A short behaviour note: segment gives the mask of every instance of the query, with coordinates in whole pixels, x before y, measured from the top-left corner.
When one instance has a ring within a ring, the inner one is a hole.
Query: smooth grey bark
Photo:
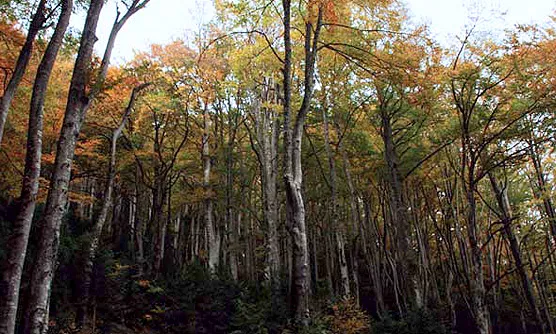
[[[203,161],[203,185],[205,189],[205,198],[204,202],[205,216],[205,227],[207,231],[208,251],[208,263],[210,272],[215,274],[218,264],[219,266],[220,250],[220,239],[217,228],[214,221],[213,205],[211,184],[210,179],[212,161],[211,163],[209,135],[211,123],[210,118],[208,104],[205,102],[203,113],[202,155]]]
[[[24,44],[19,54],[13,73],[3,94],[0,98],[0,144],[1,146],[5,126],[11,103],[15,95],[26,70],[30,59],[32,55],[33,44],[37,35],[42,28],[46,21],[46,16],[45,16],[47,0],[41,0],[38,4],[37,8],[33,14]]]
[[[315,27],[310,21],[306,22],[304,51],[305,55],[304,84],[303,100],[300,108],[297,113],[293,127],[291,123],[292,71],[291,26],[291,0],[283,0],[284,50],[283,70],[284,102],[284,178],[286,198],[286,224],[292,239],[292,279],[291,310],[295,323],[304,326],[308,326],[310,317],[309,308],[309,255],[307,239],[305,216],[305,209],[302,190],[303,182],[303,176],[301,162],[302,141],[305,120],[310,108],[314,86],[314,78],[316,59],[318,49],[317,45],[322,25],[322,3],[319,7],[317,21]]]
[[[226,204],[224,229],[225,247],[223,253],[228,255],[223,257],[224,262],[229,258],[229,265],[231,270],[232,276],[237,281],[237,253],[236,248],[237,242],[237,238],[235,238],[234,217],[234,206],[232,203],[232,198],[234,195],[234,188],[233,190],[234,180],[233,169],[234,167],[233,148],[235,136],[235,131],[232,131],[231,111],[228,111],[228,123],[230,127],[228,134],[228,140],[226,144],[225,154],[226,156],[226,173],[225,177],[226,191],[225,198]]]
[[[24,314],[23,334],[42,334],[47,331],[50,288],[56,265],[59,242],[60,228],[66,208],[72,160],[77,139],[86,110],[89,105],[89,98],[86,92],[86,87],[91,70],[90,65],[92,58],[93,47],[96,40],[95,31],[103,4],[103,0],[93,0],[89,7],[71,82],[63,124],[57,146],[57,150],[54,168],[44,212],[40,225],[40,232],[41,238],[38,245],[36,261],[32,271],[29,290],[28,304]]]
[[[276,105],[279,103],[279,86],[269,79],[261,92],[260,98],[255,101],[253,116],[255,122],[256,142],[254,149],[258,158],[261,171],[261,182],[263,205],[263,215],[266,227],[267,237],[267,246],[266,272],[268,277],[272,283],[273,287],[279,287],[279,282],[281,266],[278,236],[278,202],[277,191],[278,157],[279,123],[277,114],[272,107],[264,107],[263,105],[269,103]]]
[[[90,287],[92,277],[94,261],[102,232],[112,201],[112,195],[114,187],[114,181],[116,174],[116,158],[117,142],[121,135],[133,109],[139,92],[148,85],[144,84],[134,88],[131,94],[129,102],[125,110],[120,123],[118,127],[113,130],[110,146],[110,158],[107,175],[108,177],[104,190],[101,209],[92,229],[90,240],[86,249],[86,255],[83,262],[83,266],[80,278],[82,280],[80,288],[80,296],[79,301],[80,305],[76,317],[76,322],[77,326],[83,325],[86,319],[87,307],[89,301]]]
[[[27,146],[24,175],[17,217],[14,222],[8,244],[8,249],[6,268],[3,272],[0,284],[0,295],[5,296],[0,302],[0,334],[13,334],[15,329],[21,279],[28,241],[36,204],[36,200],[39,188],[39,182],[41,167],[43,119],[43,112],[46,92],[51,74],[69,22],[73,6],[72,0],[64,0],[56,27],[39,65],[34,83],[30,107],[27,140]]]
[[[241,113],[235,112],[231,97],[228,97],[223,104],[221,100],[217,100],[216,106],[217,118],[220,122],[219,128],[220,130],[219,141],[219,145],[224,147],[225,165],[225,211],[223,237],[222,254],[223,267],[229,266],[233,278],[237,281],[238,275],[238,241],[235,214],[237,201],[233,199],[244,192],[236,193],[234,189],[236,161],[235,156],[235,146],[239,127],[243,124],[243,117]],[[240,100],[239,95],[236,101]],[[225,106],[227,113],[224,109]]]
[[[41,238],[37,247],[37,254],[35,263],[31,274],[28,300],[24,313],[24,319],[23,334],[43,334],[47,331],[49,309],[50,289],[56,266],[61,224],[66,210],[71,169],[76,143],[87,112],[93,99],[101,91],[108,68],[112,51],[117,34],[131,15],[145,6],[148,0],[141,2],[135,0],[122,18],[118,14],[112,29],[103,58],[100,71],[90,92],[87,88],[91,76],[93,48],[97,38],[95,34],[100,14],[104,4],[103,0],[91,0],[81,38],[78,52],[73,71],[62,128],[58,139],[56,155],[51,181],[44,212],[39,231]]]

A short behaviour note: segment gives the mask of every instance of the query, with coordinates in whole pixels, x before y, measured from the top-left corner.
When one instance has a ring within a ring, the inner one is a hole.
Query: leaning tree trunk
[[[81,274],[80,298],[78,299],[80,304],[76,316],[76,323],[79,328],[86,321],[87,306],[89,301],[90,287],[92,277],[94,261],[102,232],[112,201],[112,196],[114,185],[114,181],[116,173],[116,156],[117,142],[123,131],[126,123],[133,109],[138,92],[146,86],[144,84],[133,89],[130,100],[118,127],[113,131],[111,141],[110,159],[108,169],[108,178],[106,182],[101,209],[99,215],[96,220],[91,233],[91,238],[87,247]]]
[[[510,245],[510,249],[515,262],[516,267],[527,302],[529,305],[530,310],[534,316],[541,333],[546,333],[546,327],[539,310],[534,293],[533,287],[530,279],[526,272],[517,238],[513,232],[511,224],[516,217],[513,216],[507,192],[507,187],[501,187],[495,175],[490,171],[488,174],[492,189],[496,197],[501,216],[504,233]]]
[[[536,183],[537,189],[534,189],[535,196],[542,200],[544,212],[549,223],[550,230],[552,235],[552,239],[556,242],[556,209],[547,191],[546,178],[544,173],[540,155],[537,150],[537,144],[532,140],[530,144],[529,155],[532,161],[535,173]]]
[[[103,0],[92,0],[89,8],[74,69],[61,133],[58,142],[54,170],[40,229],[41,238],[37,248],[36,262],[32,270],[29,295],[27,308],[24,313],[25,321],[23,329],[23,334],[42,334],[46,332],[48,321],[50,288],[56,265],[59,242],[60,229],[67,202],[71,169],[75,146],[84,116],[84,110],[88,107],[89,101],[86,91],[86,87],[91,70],[90,65],[92,59],[93,45],[96,40],[95,31],[103,4]]]
[[[43,117],[44,102],[47,88],[53,67],[59,50],[62,44],[64,35],[69,23],[73,5],[72,0],[64,0],[57,25],[37,70],[31,101],[27,141],[27,149],[24,176],[19,206],[19,212],[13,225],[12,233],[8,242],[7,266],[3,273],[0,285],[0,295],[5,296],[0,302],[0,334],[13,334],[15,329],[16,317],[18,306],[20,284],[30,231],[35,209],[38,191],[41,166]]]
[[[91,67],[94,43],[98,40],[95,34],[100,13],[104,4],[103,0],[91,0],[88,11],[72,76],[61,133],[58,141],[55,162],[44,212],[39,232],[41,236],[37,249],[36,261],[31,274],[28,300],[26,309],[23,313],[25,319],[22,333],[43,334],[47,329],[49,309],[50,289],[56,266],[61,224],[66,211],[72,163],[77,139],[86,114],[91,102],[101,90],[110,61],[110,57],[117,34],[130,16],[145,6],[148,0],[141,2],[134,0],[125,15],[120,20],[118,15],[111,32],[95,84],[89,93],[88,86],[92,71]]]
[[[36,36],[43,26],[46,21],[46,6],[47,0],[41,0],[39,3],[31,21],[24,44],[20,52],[12,75],[4,92],[3,96],[0,97],[0,144],[2,143],[3,135],[8,113],[13,99],[26,70],[32,54],[33,44]]]

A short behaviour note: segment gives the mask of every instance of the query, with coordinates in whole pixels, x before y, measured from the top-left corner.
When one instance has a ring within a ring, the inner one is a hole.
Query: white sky
[[[555,14],[556,6],[556,1],[552,0],[401,0],[407,3],[411,15],[416,22],[428,23],[433,34],[441,42],[446,43],[453,40],[455,36],[463,35],[467,26],[471,25],[473,21],[478,22],[475,29],[482,32],[489,31],[495,33],[501,33],[505,29],[511,28],[517,24],[538,23],[546,23],[550,20],[549,16]]]
[[[556,4],[554,0],[403,0],[407,5],[414,22],[427,23],[438,40],[447,44],[454,36],[462,34],[472,18],[478,16],[480,23],[476,25],[480,31],[491,30],[501,31],[518,23],[543,23],[549,21],[549,15],[555,15]],[[151,0],[145,9],[141,10],[130,19],[119,34],[113,56],[113,63],[120,63],[132,59],[135,50],[147,50],[150,44],[156,43],[161,44],[167,43],[177,38],[188,38],[198,29],[200,25],[209,21],[214,14],[211,0]],[[104,47],[116,10],[115,4],[117,0],[107,0],[99,25],[99,41],[96,46],[99,53]],[[79,28],[82,24],[83,18],[74,18],[73,25]]]

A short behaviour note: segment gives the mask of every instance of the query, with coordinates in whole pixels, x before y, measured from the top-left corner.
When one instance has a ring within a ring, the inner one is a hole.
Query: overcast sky
[[[510,28],[517,23],[540,23],[549,21],[549,15],[553,15],[556,8],[556,2],[551,0],[405,0],[414,22],[428,23],[437,39],[445,43],[465,30],[465,25],[470,23],[472,17],[479,16],[479,30],[485,30]],[[128,21],[119,35],[113,55],[113,62],[120,63],[132,58],[135,50],[146,50],[151,43],[162,44],[167,43],[177,38],[186,38],[196,31],[201,24],[210,21],[214,14],[211,0],[151,0],[147,7],[136,14]],[[116,11],[115,0],[108,0],[99,24],[99,41],[96,46],[98,51],[103,49]],[[73,25],[78,28],[82,25],[83,19],[73,18]]]

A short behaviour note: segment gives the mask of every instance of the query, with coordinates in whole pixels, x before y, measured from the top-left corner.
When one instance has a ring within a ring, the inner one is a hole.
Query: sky
[[[501,31],[518,23],[539,23],[548,22],[550,15],[555,15],[556,5],[555,0],[401,0],[406,3],[410,15],[415,23],[424,23],[428,24],[434,37],[440,42],[449,44],[455,37],[464,33],[467,26],[476,18],[478,22],[477,26],[480,31],[492,30]],[[151,0],[147,6],[132,17],[123,28],[118,37],[113,55],[113,63],[122,63],[133,58],[134,52],[148,50],[151,44],[164,44],[179,38],[189,39],[202,24],[209,22],[214,15],[214,11],[211,0]],[[97,52],[101,53],[106,42],[116,11],[116,0],[108,0],[100,20],[98,33],[99,39],[96,46]],[[71,24],[78,29],[83,23],[83,17],[76,16]]]

